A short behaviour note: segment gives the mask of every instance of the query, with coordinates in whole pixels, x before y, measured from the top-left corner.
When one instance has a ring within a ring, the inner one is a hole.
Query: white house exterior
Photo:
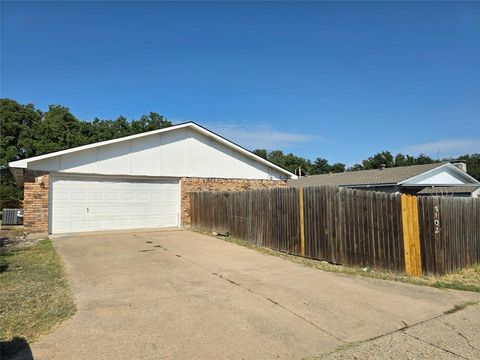
[[[69,149],[9,163],[18,183],[24,183],[24,222],[27,230],[60,233],[100,230],[109,230],[189,225],[189,192],[201,190],[231,190],[285,185],[287,179],[296,178],[294,174],[256,155],[236,144],[194,123],[190,122],[167,128]]]

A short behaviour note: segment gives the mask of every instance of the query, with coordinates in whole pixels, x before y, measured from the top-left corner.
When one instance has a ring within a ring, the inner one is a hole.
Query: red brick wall
[[[191,222],[190,215],[190,192],[203,191],[241,191],[251,189],[282,187],[287,186],[286,181],[276,180],[259,180],[237,179],[204,178],[203,178],[181,178],[181,220],[182,226],[189,226]]]
[[[49,191],[49,175],[45,172],[37,172],[26,170],[24,177],[24,199],[23,203],[24,211],[24,230],[27,232],[48,232],[48,213]]]

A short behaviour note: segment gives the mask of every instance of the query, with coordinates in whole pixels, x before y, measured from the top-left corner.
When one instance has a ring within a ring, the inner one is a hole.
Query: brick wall
[[[48,232],[48,218],[49,176],[47,172],[42,172],[26,170],[24,177],[24,199],[23,203],[24,211],[24,230],[27,232]]]
[[[190,213],[190,193],[200,191],[241,191],[251,189],[283,187],[287,186],[286,181],[274,180],[259,180],[237,179],[204,178],[203,178],[181,178],[181,221],[182,225],[187,227],[191,224]]]

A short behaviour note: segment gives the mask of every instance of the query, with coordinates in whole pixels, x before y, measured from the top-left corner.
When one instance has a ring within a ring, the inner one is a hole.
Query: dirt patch
[[[43,239],[27,239],[27,234],[23,232],[23,227],[17,228],[2,228],[0,231],[0,252],[10,249],[28,247],[36,244]]]

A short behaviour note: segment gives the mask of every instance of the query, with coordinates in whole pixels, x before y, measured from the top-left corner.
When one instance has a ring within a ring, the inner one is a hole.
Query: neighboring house
[[[295,187],[321,185],[331,185],[356,189],[360,189],[393,193],[401,193],[423,195],[443,195],[477,197],[480,193],[480,182],[475,179],[466,173],[466,165],[462,162],[443,162],[443,163],[387,168],[383,167],[379,169],[355,171],[310,176],[294,179],[288,181],[289,186]]]
[[[167,128],[78,147],[9,163],[19,185],[24,185],[24,231],[59,233],[89,231],[181,226],[189,226],[190,192],[206,190],[237,190],[266,187],[286,186],[286,180],[297,176],[232,142],[192,122],[188,122]]]

